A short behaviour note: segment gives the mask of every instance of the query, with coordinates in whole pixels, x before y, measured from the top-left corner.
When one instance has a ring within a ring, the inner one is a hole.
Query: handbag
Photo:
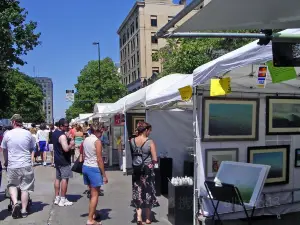
[[[74,163],[74,165],[73,165],[71,170],[74,172],[82,174],[82,172],[83,162],[81,162],[79,161],[80,157],[80,155]]]

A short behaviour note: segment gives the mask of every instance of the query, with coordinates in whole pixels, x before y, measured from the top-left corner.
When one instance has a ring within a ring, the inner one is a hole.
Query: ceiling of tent
[[[275,29],[300,28],[300,0],[250,0],[211,0],[209,1],[204,1],[204,6],[193,16],[174,31],[177,32],[194,32],[206,30],[227,30],[250,29]]]
[[[94,105],[94,109],[93,113],[102,113],[106,107],[114,103],[97,103]]]
[[[298,76],[297,78],[292,80],[286,81],[279,83],[272,83],[271,77],[268,75],[266,87],[264,88],[258,88],[257,83],[258,71],[259,65],[250,65],[235,69],[228,73],[222,77],[231,77],[231,88],[234,93],[235,91],[242,92],[264,93],[269,94],[291,94],[300,95],[300,68],[295,68]],[[210,90],[210,79],[204,85],[200,85],[199,90]],[[214,77],[217,78],[218,76]]]

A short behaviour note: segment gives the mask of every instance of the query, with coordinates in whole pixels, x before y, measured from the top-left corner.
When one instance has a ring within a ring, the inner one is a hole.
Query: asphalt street
[[[35,167],[35,176],[36,180],[35,185],[35,192],[30,195],[33,201],[30,215],[26,218],[18,219],[13,219],[7,209],[7,207],[9,200],[5,198],[3,192],[7,183],[5,171],[3,174],[2,179],[2,186],[0,190],[0,224],[7,225],[75,225],[86,224],[88,209],[88,199],[85,193],[86,188],[83,183],[82,175],[74,174],[74,178],[70,180],[68,192],[68,199],[75,202],[73,206],[67,207],[61,207],[53,205],[54,194],[53,181],[55,177],[55,169],[48,166],[46,167],[40,166]],[[109,183],[104,186],[104,195],[99,198],[98,208],[97,209],[101,216],[102,224],[107,225],[135,224],[134,221],[134,209],[130,207],[131,195],[131,176],[123,176],[122,171],[109,171],[107,172]],[[152,224],[161,225],[170,225],[167,219],[167,199],[163,197],[158,197],[160,207],[153,209],[154,223]]]

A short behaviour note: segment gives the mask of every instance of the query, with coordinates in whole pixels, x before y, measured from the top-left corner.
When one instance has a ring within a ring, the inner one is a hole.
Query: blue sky
[[[117,30],[120,25],[132,7],[136,0],[90,0],[86,1],[70,0],[53,0],[49,1],[33,0],[22,0],[21,5],[29,12],[28,19],[38,22],[38,31],[42,33],[41,38],[42,44],[36,48],[23,58],[27,61],[27,66],[19,67],[21,71],[31,76],[34,76],[34,66],[36,76],[44,76],[52,78],[54,85],[54,119],[56,120],[64,116],[66,110],[70,104],[65,101],[65,89],[74,89],[80,71],[89,60],[97,59],[97,48],[91,44],[95,41],[100,41],[101,45],[101,58],[107,57],[111,57],[115,62],[119,62],[119,44]]]

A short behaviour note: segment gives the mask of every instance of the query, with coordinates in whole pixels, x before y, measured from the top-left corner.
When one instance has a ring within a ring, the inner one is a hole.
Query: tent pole
[[[196,225],[197,223],[197,204],[198,200],[197,181],[197,168],[198,168],[197,164],[196,149],[198,136],[197,138],[197,132],[196,130],[198,126],[196,125],[197,121],[197,87],[194,87],[193,90],[193,132],[194,136],[193,149],[194,167],[194,173],[193,192],[193,225]]]
[[[203,2],[205,1],[203,0],[194,0],[182,10],[165,25],[157,32],[156,36],[159,38],[163,37],[166,33],[167,31],[173,27],[189,13],[193,10]]]
[[[269,36],[263,33],[212,33],[190,32],[192,33],[184,32],[179,32],[177,33],[169,33],[162,36],[164,38],[248,38],[259,39],[270,38],[271,40],[278,41],[287,41],[291,40],[298,41],[300,40],[300,35],[298,34],[285,34],[277,33]]]
[[[123,168],[123,175],[126,175],[127,172],[126,167],[127,167],[126,162],[127,164],[126,159],[127,153],[126,149],[128,145],[128,140],[127,125],[127,113],[125,112],[123,112],[125,121],[124,122],[124,149],[122,153],[123,165],[122,164]]]

